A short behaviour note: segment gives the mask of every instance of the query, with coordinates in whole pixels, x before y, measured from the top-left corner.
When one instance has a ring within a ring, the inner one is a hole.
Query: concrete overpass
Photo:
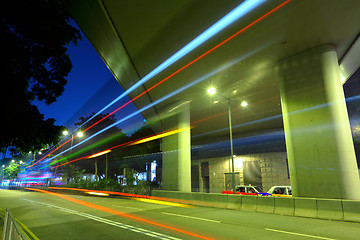
[[[191,145],[228,138],[228,128],[227,101],[220,97],[209,97],[206,91],[212,85],[222,95],[232,100],[232,124],[238,126],[232,130],[235,138],[276,129],[284,128],[291,183],[294,196],[328,198],[360,199],[360,182],[343,91],[342,84],[359,66],[359,45],[357,41],[360,3],[356,0],[306,0],[278,1],[263,1],[230,25],[128,94],[139,109],[154,103],[142,113],[156,132],[177,128],[187,129],[179,134],[163,138],[163,188],[167,190],[191,191],[190,173],[191,161]],[[124,89],[128,90],[154,69],[238,6],[242,1],[191,0],[175,1],[64,0],[77,23]],[[239,105],[244,100],[249,104],[246,110]],[[184,90],[169,97],[167,95],[185,87]],[[284,118],[271,118],[280,114]],[[191,139],[191,135],[202,136]]]

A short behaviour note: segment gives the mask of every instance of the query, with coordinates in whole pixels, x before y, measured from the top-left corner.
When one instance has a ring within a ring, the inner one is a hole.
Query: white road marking
[[[100,222],[114,226],[128,230],[142,234],[153,237],[165,240],[179,240],[181,239],[177,238],[163,234],[144,229],[126,224],[121,223],[110,220],[85,213],[76,211],[74,210],[68,209],[53,205],[41,202],[39,202],[27,199],[21,199],[23,200],[47,206],[48,207],[55,208],[61,211],[62,211],[87,218]]]
[[[277,232],[287,234],[302,236],[312,238],[314,238],[326,240],[335,240],[335,239],[323,237],[310,235],[298,233],[284,231],[280,230],[265,228],[265,230]]]
[[[184,215],[175,214],[171,213],[163,212],[161,213],[164,214],[175,216],[189,218],[199,220],[206,221],[210,222],[221,223],[221,221],[214,220],[202,218],[195,217]]]
[[[112,205],[113,206],[123,208],[127,208],[137,210],[143,210],[143,209],[131,207],[124,206]]]

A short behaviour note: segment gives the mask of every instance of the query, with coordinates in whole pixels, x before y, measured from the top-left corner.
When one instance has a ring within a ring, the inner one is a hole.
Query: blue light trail
[[[253,10],[260,5],[266,1],[264,0],[246,0],[222,18],[209,28],[202,33],[197,37],[157,67],[136,83],[127,90],[122,94],[107,105],[90,118],[77,129],[81,128],[85,124],[104,111],[118,101],[161,72],[165,69],[170,66],[202,44],[237,20]]]
[[[260,49],[256,49],[258,50],[250,52],[249,53],[229,63],[224,65],[213,71],[186,85],[167,95],[161,98],[133,113],[125,117],[111,125],[108,126],[94,134],[86,139],[56,155],[49,159],[50,160],[51,160],[62,154],[63,154],[80,145],[84,143],[94,137],[119,124],[148,109],[171,97],[172,97],[181,92],[195,85],[212,76],[217,73],[226,69],[244,59],[250,56],[268,46],[267,44]]]

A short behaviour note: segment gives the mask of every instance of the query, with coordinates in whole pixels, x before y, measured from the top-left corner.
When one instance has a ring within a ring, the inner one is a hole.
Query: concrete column
[[[306,197],[349,199],[360,199],[360,183],[350,126],[340,76],[337,55],[333,46],[321,46],[306,51],[282,61],[279,67],[281,103],[282,107],[287,153],[293,196]]]
[[[179,129],[180,132],[163,138],[162,146],[163,148],[163,167],[162,171],[163,181],[163,190],[175,190],[186,192],[191,192],[191,145],[190,122],[190,103],[185,103],[180,105],[173,111],[174,115],[164,120],[165,130],[172,130]]]

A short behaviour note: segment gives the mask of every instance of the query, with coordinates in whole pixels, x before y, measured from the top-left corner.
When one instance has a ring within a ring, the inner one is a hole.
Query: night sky
[[[124,91],[90,43],[82,32],[82,40],[78,42],[77,47],[72,44],[68,47],[68,53],[73,64],[73,68],[68,77],[68,82],[65,86],[65,90],[55,103],[48,105],[42,102],[36,101],[33,102],[39,109],[45,118],[52,118],[56,119],[55,125],[63,125],[71,130],[79,117],[84,117],[88,116],[93,112],[97,112],[118,96]],[[141,114],[119,126],[125,133],[130,134],[141,126],[143,121]],[[115,115],[117,121],[130,112],[137,111],[136,107],[133,105],[121,111]],[[127,102],[130,98],[124,99],[111,108],[103,113],[107,113],[115,109],[114,107],[119,107],[121,103]],[[78,28],[76,24],[72,21],[72,25]]]

